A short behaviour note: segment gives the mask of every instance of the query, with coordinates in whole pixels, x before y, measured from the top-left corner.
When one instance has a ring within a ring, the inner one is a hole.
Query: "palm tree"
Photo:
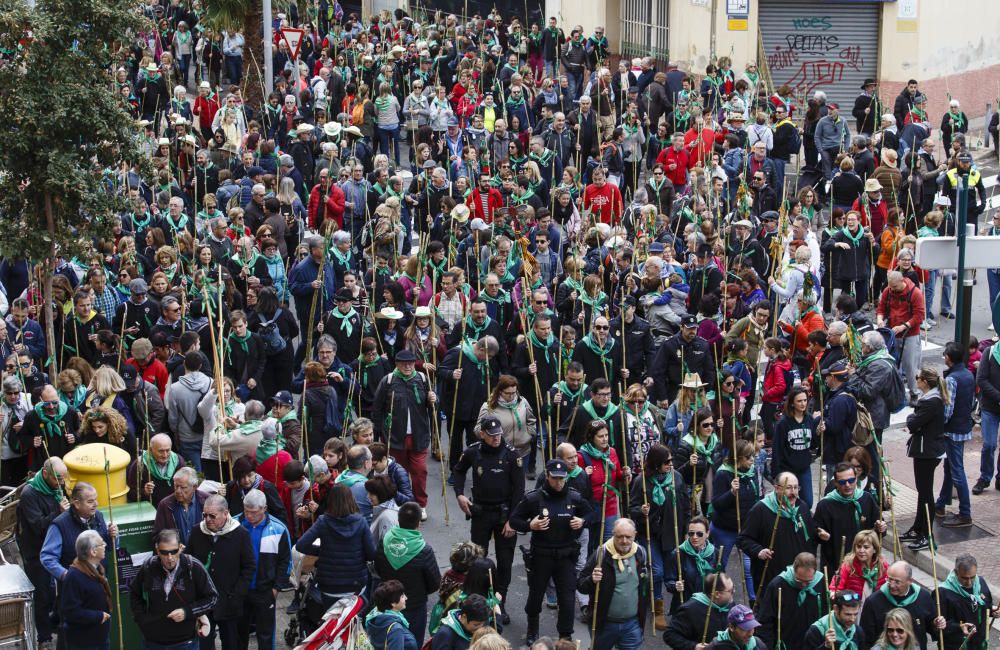
[[[266,97],[263,48],[263,27],[262,6],[260,0],[207,0],[203,5],[204,12],[202,19],[206,24],[218,30],[241,31],[245,40],[245,52],[250,54],[243,57],[242,91],[245,103],[251,106],[262,106]]]

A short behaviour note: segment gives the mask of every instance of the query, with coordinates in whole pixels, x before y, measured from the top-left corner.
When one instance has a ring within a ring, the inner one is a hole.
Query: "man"
[[[236,650],[238,643],[237,623],[243,612],[243,603],[256,570],[256,560],[249,533],[230,515],[227,502],[223,496],[215,494],[206,498],[203,505],[203,518],[191,532],[185,551],[204,565],[219,595],[209,618],[213,626],[209,636],[202,639],[201,644],[203,650],[214,650],[216,636],[220,637],[223,650]]]
[[[364,485],[372,469],[372,457],[370,449],[365,446],[356,444],[349,449],[347,455],[347,470],[338,475],[335,481],[336,484],[343,484],[351,490],[360,512],[370,524],[372,517],[372,506],[368,498]]]
[[[288,531],[283,521],[273,517],[268,512],[268,501],[263,492],[252,488],[244,497],[241,526],[249,533],[251,547],[256,559],[256,568],[243,603],[243,613],[238,622],[239,645],[242,649],[248,646],[251,626],[255,624],[257,648],[274,648],[275,639],[275,600],[279,590],[287,585],[292,566],[291,559],[291,544]]]
[[[490,609],[485,598],[478,594],[472,594],[463,600],[459,606],[444,617],[438,630],[431,641],[431,650],[468,650],[473,634],[479,629],[489,623],[491,616]]]
[[[581,402],[572,415],[572,425],[567,434],[567,440],[573,444],[579,447],[587,443],[587,432],[589,424],[595,420],[601,420],[607,422],[611,442],[614,444],[619,459],[627,458],[625,446],[626,442],[620,434],[623,421],[620,411],[620,406],[612,402],[613,389],[609,382],[601,376],[589,385],[591,396],[589,400]],[[622,461],[623,470],[628,471],[628,462]]]
[[[354,308],[354,295],[348,287],[341,287],[334,296],[335,309],[330,312],[324,324],[322,331],[328,335],[333,337],[337,344],[337,355],[341,362],[349,364],[356,360],[360,354],[362,338],[364,334],[363,320]]]
[[[769,252],[765,250],[757,238],[752,235],[753,223],[747,219],[741,219],[733,223],[733,235],[729,238],[727,254],[730,260],[734,263],[739,260],[743,266],[753,268],[757,275],[762,278],[766,277],[770,261]]]
[[[509,522],[511,512],[524,496],[524,470],[517,452],[502,436],[503,431],[499,419],[487,415],[479,423],[479,440],[465,449],[452,471],[452,481],[459,507],[471,522],[470,540],[489,552],[491,538],[495,545],[497,572],[493,588],[502,596],[502,603],[506,603],[517,536]],[[471,501],[464,493],[467,471],[473,469]],[[508,619],[505,607],[503,618]]]
[[[759,598],[759,618],[761,625],[758,636],[769,648],[785,647],[790,648],[801,647],[811,622],[828,613],[829,596],[827,582],[823,573],[817,570],[817,559],[812,553],[804,552],[796,556],[794,562],[768,583]],[[782,618],[778,620],[779,610]]]
[[[950,401],[945,406],[945,435],[947,439],[947,453],[944,471],[944,480],[935,507],[938,516],[942,517],[941,526],[954,528],[972,526],[971,505],[968,482],[964,467],[964,447],[966,442],[972,439],[973,413],[975,401],[975,378],[965,364],[965,353],[960,344],[950,340],[945,346],[942,357],[946,367],[943,373]],[[951,502],[953,486],[958,494],[959,514],[945,517],[945,509]]]
[[[880,504],[876,502],[872,491],[861,489],[857,484],[857,477],[849,462],[839,462],[833,472],[834,489],[823,497],[817,505],[813,517],[817,526],[829,532],[829,539],[822,541],[821,546],[825,573],[832,576],[836,573],[844,556],[851,551],[855,535],[862,530],[872,529],[883,535],[887,529],[886,522],[882,520]]]
[[[499,352],[499,345],[495,337],[487,335],[474,342],[462,341],[447,353],[439,366],[438,376],[442,378],[446,387],[445,400],[446,408],[453,409],[448,413],[451,429],[449,439],[449,466],[453,469],[458,460],[463,446],[474,442],[474,429],[482,403],[486,401],[489,393],[498,378],[489,361]],[[477,313],[477,303],[473,303],[473,316]],[[462,398],[455,397],[456,393]]]
[[[182,552],[184,548],[174,530],[167,529],[160,532],[154,539],[154,553],[141,566],[129,584],[129,599],[132,616],[142,635],[145,648],[169,648],[173,650],[196,650],[199,645],[197,639],[198,618],[211,612],[219,595],[202,562]]]
[[[292,457],[298,457],[301,443],[302,431],[302,426],[298,419],[291,393],[286,390],[280,390],[271,399],[271,410],[268,415],[269,419],[273,421],[279,440],[284,439],[284,445],[281,450],[288,453]]]
[[[795,557],[802,552],[814,552],[818,539],[828,539],[829,533],[818,528],[807,507],[803,507],[798,498],[800,486],[796,475],[784,471],[776,479],[774,491],[753,506],[744,521],[742,530],[737,540],[738,547],[751,557],[752,575],[756,584],[766,585],[786,567],[793,563]]]
[[[648,386],[653,382],[648,376],[653,354],[653,340],[649,322],[636,314],[636,301],[634,296],[628,295],[623,299],[623,315],[616,316],[610,323],[611,335],[615,340],[620,341],[624,349],[625,360],[623,369],[627,371],[633,382],[642,381]]]
[[[878,331],[871,331],[862,334],[862,359],[848,383],[848,390],[866,406],[871,414],[875,428],[877,438],[881,442],[882,432],[889,424],[889,416],[904,398],[906,394],[896,394],[901,387],[895,363],[887,350],[884,339]],[[901,389],[900,393],[905,393],[905,389]]]
[[[693,266],[688,274],[688,282],[690,289],[687,300],[688,312],[696,315],[701,307],[701,300],[703,296],[712,293],[720,294],[720,287],[725,277],[714,261],[714,253],[710,244],[700,244],[696,252]]]
[[[173,493],[160,501],[156,507],[156,518],[154,522],[153,531],[154,536],[162,530],[167,529],[177,530],[181,542],[186,544],[192,531],[196,529],[202,519],[203,505],[206,499],[205,495],[197,490],[199,482],[197,472],[191,467],[181,467],[173,476]]]
[[[469,305],[469,314],[465,317],[464,324],[457,324],[452,327],[446,338],[446,343],[449,348],[453,348],[458,345],[460,341],[465,340],[475,343],[487,335],[492,337],[498,342],[498,352],[504,352],[499,356],[505,356],[506,348],[503,342],[504,338],[504,323],[499,319],[489,315],[489,310],[486,299],[482,293]],[[487,277],[487,290],[492,289],[496,292],[500,286],[499,280],[493,273]],[[499,315],[501,305],[494,303],[495,308],[494,313]],[[503,295],[497,292],[497,296]]]
[[[565,379],[554,384],[548,391],[548,401],[553,412],[553,420],[557,439],[565,439],[575,423],[574,415],[578,406],[591,398],[589,387],[585,382],[585,371],[580,363],[573,361],[566,366]]]
[[[7,332],[7,337],[17,353],[30,352],[31,357],[40,363],[45,357],[46,346],[45,335],[38,321],[29,317],[29,305],[26,299],[18,298],[11,303],[10,312],[4,321]]]
[[[349,395],[349,389],[353,375],[351,367],[338,359],[337,354],[338,349],[336,340],[328,334],[322,334],[316,344],[315,360],[322,364],[327,370],[327,380],[334,389],[341,404],[347,404]],[[303,393],[305,381],[304,366],[293,378],[291,385],[291,393]],[[326,438],[317,431],[309,431],[310,438],[309,448],[318,448]],[[319,438],[318,443],[315,438]]]
[[[708,646],[707,641],[726,628],[728,623],[728,614],[733,608],[734,583],[724,572],[706,574],[703,582],[705,591],[695,594],[681,606],[671,618],[663,636],[666,645],[674,650],[705,650]]]
[[[569,638],[573,635],[574,595],[576,588],[576,566],[580,531],[604,513],[594,513],[588,500],[575,490],[567,487],[568,466],[561,459],[552,459],[546,465],[546,482],[542,488],[530,492],[515,506],[510,518],[510,528],[521,533],[531,532],[530,551],[526,553],[529,583],[529,592],[525,607],[527,618],[527,645],[531,645],[539,636],[539,616],[545,591],[550,579],[554,580],[558,603],[557,631],[561,637]]]
[[[200,472],[202,468],[201,456],[205,432],[204,424],[198,409],[200,402],[213,387],[211,379],[201,371],[203,358],[196,354],[190,354],[185,357],[183,362],[185,373],[178,381],[171,385],[164,404],[172,431],[177,433],[181,453],[190,465]]]
[[[940,585],[941,611],[946,623],[944,630],[944,647],[950,650],[958,650],[962,648],[980,648],[988,646],[989,624],[991,618],[995,618],[998,612],[993,604],[991,592],[985,580],[978,576],[978,562],[971,554],[963,553],[956,558],[954,568]]]
[[[590,333],[583,337],[573,351],[572,360],[580,363],[584,370],[585,376],[593,380],[602,379],[612,384],[613,391],[617,393],[617,386],[620,381],[629,379],[629,370],[622,367],[621,347],[616,340],[610,337],[610,324],[608,318],[595,312]]]
[[[74,486],[70,499],[70,508],[56,517],[47,531],[40,555],[41,563],[58,584],[63,580],[69,567],[76,558],[75,541],[80,534],[87,530],[97,531],[109,546],[113,544],[112,538],[117,537],[117,527],[113,524],[107,525],[103,515],[98,509],[98,497],[96,489],[88,483],[79,480]]]
[[[165,430],[167,425],[167,416],[165,408],[156,386],[145,381],[140,375],[137,369],[132,366],[124,365],[120,373],[125,384],[125,390],[120,394],[130,411],[137,427],[136,434],[137,439],[146,440],[157,432]]]
[[[767,157],[767,143],[763,140],[759,140],[751,146],[751,154],[747,161],[747,169],[751,176],[758,174],[758,172],[763,173],[767,185],[775,189],[776,192],[780,191],[781,187],[778,183],[778,179],[774,167],[774,162],[771,158]],[[740,172],[745,172],[741,168]]]
[[[827,115],[818,121],[814,135],[814,140],[816,148],[820,154],[821,167],[827,181],[832,180],[836,159],[839,153],[849,150],[849,129],[844,119],[839,115],[839,104],[829,102]]]
[[[775,223],[778,219],[777,211],[779,199],[775,188],[768,184],[766,174],[762,169],[752,174],[749,188],[752,194],[751,207],[751,214],[764,222],[768,221],[768,215],[773,214]],[[762,240],[765,249],[769,249],[769,242]]]
[[[822,370],[822,378],[827,390],[822,418],[817,431],[824,435],[824,448],[822,452],[822,462],[826,467],[828,474],[832,474],[835,465],[842,460],[847,450],[854,445],[853,432],[857,420],[858,408],[858,400],[846,390],[846,384],[849,378],[849,367],[847,359],[842,359]]]
[[[927,650],[927,634],[936,635],[936,629],[942,629],[946,626],[944,617],[935,618],[936,612],[935,600],[930,591],[913,583],[912,568],[909,563],[901,560],[891,564],[887,572],[887,579],[881,588],[866,599],[860,622],[860,627],[864,634],[864,638],[877,638],[883,629],[886,615],[890,610],[899,607],[907,610],[912,618],[915,640],[922,650]]]
[[[76,356],[84,359],[94,367],[98,365],[99,354],[96,345],[98,331],[110,328],[108,319],[93,309],[93,298],[90,292],[79,289],[73,297],[73,312],[65,319],[62,337],[62,368],[70,357]]]
[[[714,650],[767,650],[768,646],[759,639],[754,637],[755,631],[761,624],[755,618],[752,609],[745,605],[740,604],[733,607],[727,615],[728,627],[716,635],[715,639],[708,647]]]
[[[469,299],[463,292],[458,291],[458,276],[450,271],[441,274],[440,279],[441,290],[435,294],[432,303],[435,316],[442,324],[442,329],[449,333],[453,331],[458,326],[465,316],[468,309]]]
[[[684,133],[674,133],[671,139],[671,146],[663,149],[657,157],[656,163],[662,165],[667,179],[673,186],[675,193],[680,194],[686,189],[688,182],[688,170],[691,165],[690,157],[687,150],[684,146]]]
[[[636,525],[630,518],[620,518],[615,522],[611,539],[600,546],[591,556],[581,573],[577,584],[581,593],[594,594],[597,610],[593,612],[596,622],[595,649],[606,650],[616,647],[622,650],[631,650],[641,648],[643,644],[642,628],[647,610],[649,582],[647,574],[646,549],[636,543]]]
[[[591,183],[586,186],[583,193],[583,201],[582,208],[584,212],[589,211],[597,216],[598,222],[610,225],[620,223],[624,209],[623,199],[619,187],[607,181],[607,171],[603,166],[597,166],[591,172]]]
[[[77,410],[60,400],[59,395],[54,386],[46,383],[39,395],[39,400],[31,411],[25,415],[19,434],[22,449],[30,449],[30,468],[37,471],[49,456],[64,456],[76,445],[76,435],[80,419]]]
[[[382,582],[394,579],[399,581],[406,586],[406,606],[402,613],[408,624],[408,628],[416,639],[418,648],[423,646],[427,619],[428,596],[436,593],[440,585],[441,578],[436,557],[433,548],[428,544],[419,530],[421,518],[421,509],[416,503],[410,502],[400,506],[398,517],[399,525],[388,530],[376,550],[375,569]]]
[[[910,79],[895,100],[892,114],[895,119],[895,123],[899,125],[903,125],[906,117],[912,109],[915,103],[915,100],[919,92],[918,87],[918,82],[914,79]]]
[[[872,78],[866,78],[861,87],[861,93],[855,100],[852,115],[856,121],[856,129],[858,133],[871,137],[875,131],[877,118],[883,113],[883,105],[877,93],[877,81]]]
[[[42,465],[40,470],[27,482],[17,503],[17,525],[15,535],[25,572],[35,588],[33,594],[37,639],[39,643],[46,643],[52,638],[53,626],[50,616],[55,600],[52,577],[41,562],[41,551],[51,523],[63,513],[69,511],[71,505],[64,492],[64,486],[68,473],[67,467],[59,457],[49,457]]]
[[[294,298],[296,313],[299,319],[300,331],[306,333],[319,322],[320,316],[333,308],[333,296],[335,292],[335,278],[332,265],[327,261],[324,238],[312,237],[307,240],[309,256],[296,264],[289,273],[289,289]],[[316,309],[311,309],[315,295]],[[314,322],[308,322],[311,314]],[[303,344],[306,339],[303,334]]]
[[[980,397],[981,427],[983,442],[981,450],[980,475],[972,491],[976,495],[981,494],[994,478],[998,430],[1000,426],[1000,348],[995,343],[983,355],[976,376],[976,384],[979,390]],[[1000,490],[1000,472],[996,476],[995,488]]]
[[[811,625],[805,636],[803,647],[808,648],[819,648],[828,647],[834,650],[843,650],[866,647],[865,640],[867,636],[857,623],[861,605],[861,597],[855,592],[846,590],[837,593],[832,602],[833,608],[833,616],[826,615],[819,618]],[[880,632],[875,631],[876,636],[870,638],[876,638]]]
[[[284,522],[288,520],[282,499],[275,484],[266,479],[256,472],[256,460],[253,456],[241,455],[232,465],[232,473],[233,479],[225,485],[224,492],[220,491],[227,499],[230,512],[235,516],[242,516],[244,509],[244,500],[249,491],[256,490],[261,492],[266,496],[268,513],[276,521]],[[262,405],[256,401],[256,405],[262,413]],[[254,404],[252,400],[248,406],[248,412]],[[254,424],[259,428],[261,423],[258,419]]]
[[[904,277],[901,272],[893,270],[887,274],[887,286],[880,295],[877,310],[877,327],[889,327],[896,336],[896,342],[900,349],[900,363],[903,376],[908,385],[911,401],[917,396],[915,376],[921,363],[920,328],[925,316],[924,296],[920,289],[910,280]]]
[[[431,441],[432,424],[436,413],[437,396],[425,376],[415,371],[417,357],[410,349],[403,349],[395,355],[395,370],[381,380],[376,390],[373,409],[373,420],[380,439],[388,441],[389,452],[409,475],[412,485],[414,498],[421,509],[422,519],[426,520],[427,490],[427,456]]]
[[[681,326],[679,332],[662,344],[653,361],[651,375],[653,379],[651,394],[661,408],[667,408],[675,398],[685,375],[696,372],[704,381],[715,377],[716,368],[712,353],[707,341],[697,335],[698,321],[694,315],[686,314],[681,318]]]
[[[966,188],[975,191],[968,193],[967,223],[975,226],[979,221],[978,216],[984,212],[988,204],[988,199],[980,170],[974,167],[972,154],[967,151],[963,151],[956,156],[957,165],[948,171],[945,175],[942,191],[949,197],[953,206],[958,206],[958,190],[962,176],[967,176]]]

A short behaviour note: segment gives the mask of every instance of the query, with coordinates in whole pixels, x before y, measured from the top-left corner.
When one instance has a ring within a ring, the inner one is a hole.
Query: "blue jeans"
[[[578,100],[583,92],[584,87],[584,73],[582,72],[567,72],[568,90],[569,97],[573,100]]]
[[[198,640],[193,640],[177,644],[167,645],[163,645],[144,640],[142,644],[143,650],[198,650],[199,644]]]
[[[389,156],[393,156],[396,168],[400,165],[399,136],[400,128],[398,124],[393,127],[387,128],[383,128],[376,126],[375,130],[379,145],[379,151]],[[431,206],[436,209],[437,206]]]
[[[951,313],[951,297],[952,281],[950,275],[943,274],[939,269],[930,271],[925,293],[926,318],[933,318],[934,313]],[[935,296],[937,280],[942,279],[942,290],[940,308],[940,312],[935,312],[933,308],[933,301]]]
[[[655,539],[652,544],[645,542],[642,544],[648,553],[652,567],[653,581],[653,598],[659,601],[662,597],[662,590],[664,574],[664,563],[662,550],[658,542]]]
[[[1000,269],[988,269],[986,274],[987,276],[989,295],[989,302],[991,308],[996,300],[998,295],[1000,295]]]
[[[620,650],[637,650],[642,647],[642,632],[637,618],[633,618],[628,621],[621,623],[617,623],[608,621],[604,623],[602,631],[597,636],[594,646],[594,650],[609,650],[616,647]]]
[[[785,176],[785,170],[787,163],[787,161],[777,158],[772,158],[776,185],[775,190],[780,197],[782,194]]]
[[[800,473],[796,474],[800,488],[799,498],[807,503],[811,510],[813,503],[813,485],[811,481],[811,467]]]
[[[710,539],[716,547],[722,546],[722,556],[721,561],[724,568],[731,577],[735,576],[733,572],[728,572],[729,556],[736,546],[736,542],[738,535],[736,531],[727,530],[713,524],[710,533]],[[752,575],[750,557],[746,553],[738,552],[738,557],[742,558],[743,566],[743,575],[745,579],[745,587],[749,599],[755,599],[755,594]]]
[[[964,467],[964,441],[955,441],[948,437],[947,442],[947,456],[944,468],[944,480],[935,506],[942,507],[950,506],[953,486],[958,491],[959,515],[965,517],[971,517],[971,506],[969,486]]]
[[[179,445],[179,452],[198,473],[202,472],[201,454],[202,446],[202,441],[192,442],[185,442],[181,441]]]
[[[231,84],[239,84],[241,79],[242,73],[243,60],[242,56],[231,56],[227,55],[224,60],[225,64],[226,77]]]
[[[996,455],[997,445],[998,427],[1000,427],[1000,414],[996,414],[983,409],[981,411],[981,428],[983,439],[983,443],[981,451],[981,463],[980,476],[979,480],[989,483],[993,479],[995,470],[994,457]]]

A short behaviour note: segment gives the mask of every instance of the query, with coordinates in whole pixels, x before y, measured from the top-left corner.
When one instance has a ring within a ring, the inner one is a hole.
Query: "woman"
[[[392,94],[390,83],[384,82],[379,85],[378,96],[374,101],[375,115],[375,133],[377,137],[379,152],[394,158],[395,166],[399,168],[400,160],[399,129],[400,131],[399,115],[402,108],[396,96]]]
[[[790,472],[798,478],[800,487],[800,497],[810,508],[814,502],[811,475],[811,466],[814,447],[819,446],[817,433],[818,421],[808,410],[809,400],[807,389],[802,385],[791,388],[786,399],[782,418],[775,424],[772,447],[773,453],[771,468],[774,477],[783,472]]]
[[[285,221],[284,252],[293,251],[300,242],[303,234],[303,225],[308,217],[308,212],[295,190],[295,181],[289,176],[285,176],[279,181],[277,196],[280,203],[280,211]],[[264,245],[262,240],[260,249],[264,250]]]
[[[102,366],[95,371],[88,387],[88,393],[85,399],[85,408],[89,409],[102,407],[106,409],[112,409],[123,415],[126,423],[126,429],[128,433],[134,436],[136,429],[131,410],[121,395],[126,389],[124,381],[115,369],[109,366]]]
[[[944,434],[945,407],[950,403],[947,388],[939,372],[933,368],[924,365],[916,375],[916,385],[921,394],[911,414],[907,416],[906,427],[910,434],[907,444],[907,455],[913,459],[913,468],[918,496],[917,511],[927,515],[917,517],[910,529],[900,536],[900,540],[908,542],[908,548],[916,552],[929,548],[935,511],[933,490],[934,482],[934,472],[946,450],[946,440]]]
[[[682,437],[675,451],[675,455],[679,461],[675,466],[681,474],[686,484],[690,486],[694,512],[701,513],[711,495],[704,494],[705,485],[710,485],[709,472],[719,465],[722,459],[723,450],[718,437],[715,432],[715,419],[709,407],[699,407],[695,412],[691,422],[691,428],[687,434]]]
[[[698,406],[707,404],[705,389],[706,384],[701,381],[697,373],[688,373],[680,387],[676,398],[667,409],[663,425],[664,442],[671,448],[676,448],[682,436],[690,430],[690,423]]]
[[[888,563],[881,555],[881,540],[879,535],[872,530],[862,530],[857,533],[853,541],[852,551],[845,556],[839,569],[832,579],[830,585],[831,598],[839,591],[848,590],[861,595],[862,602],[868,597],[880,589],[887,579]]]
[[[135,435],[127,430],[125,418],[114,409],[96,407],[87,411],[83,417],[83,421],[80,427],[78,444],[88,444],[102,442],[122,448],[134,459],[136,455],[136,442]]]
[[[623,405],[624,427],[628,452],[627,464],[634,473],[638,473],[645,457],[653,445],[660,441],[663,424],[664,414],[659,408],[650,404],[647,390],[640,382],[630,385],[623,397]]]
[[[330,490],[327,497],[327,510],[299,539],[295,547],[300,553],[316,557],[314,577],[322,594],[322,606],[325,611],[343,594],[361,594],[371,581],[367,564],[375,559],[375,548],[370,528],[364,517],[359,512],[358,507],[350,488],[342,484],[336,484]],[[317,538],[322,543],[318,548],[312,544]]]
[[[722,444],[725,449],[731,450],[740,435],[743,400],[740,395],[741,380],[735,376],[733,370],[724,367],[719,371],[718,390],[717,397],[710,402]]]
[[[340,412],[344,411],[337,402],[335,390],[327,378],[327,370],[321,362],[311,361],[305,365],[304,376],[303,396],[300,404],[299,420],[303,423],[303,428],[307,430],[308,439],[306,443],[309,449],[322,449],[324,442],[334,432],[327,428],[326,412],[331,402]],[[338,468],[331,465],[332,478],[336,478],[339,473]]]
[[[201,466],[206,479],[218,481],[222,480],[219,458],[220,447],[212,444],[212,436],[206,434],[203,439],[201,453]],[[220,422],[219,415],[219,402],[214,384],[199,402],[197,408],[204,424],[204,431],[214,431]],[[243,416],[246,406],[235,396],[235,386],[230,378],[223,378],[223,412],[225,418],[229,418],[237,425],[243,421]]]
[[[418,650],[417,640],[410,631],[408,622],[402,613],[406,606],[407,600],[403,584],[397,580],[389,580],[380,584],[375,590],[373,596],[374,607],[365,617],[365,629],[372,647],[387,650]]]
[[[722,548],[721,566],[728,566],[729,555],[735,547],[736,540],[742,525],[746,520],[751,507],[760,500],[762,487],[755,465],[756,448],[753,441],[742,439],[736,442],[735,448],[716,470],[713,481],[711,540]],[[750,556],[741,553],[745,583],[749,598],[754,599],[754,588],[750,565]]]
[[[672,552],[669,560],[664,563],[666,590],[675,595],[671,602],[671,614],[675,613],[681,604],[690,599],[693,595],[704,591],[704,577],[708,574],[716,571],[718,562],[715,546],[709,541],[709,521],[705,517],[695,516],[688,522],[686,533],[687,539]],[[681,571],[678,575],[678,565]]]
[[[854,160],[848,156],[844,156],[839,165],[839,170],[833,178],[831,187],[833,209],[850,210],[854,202],[864,191],[864,182],[854,170]]]
[[[278,297],[278,302],[282,305],[288,305],[290,297],[285,261],[280,254],[278,242],[272,238],[264,238],[261,243],[261,252],[260,256],[267,268],[267,276],[260,278],[263,284],[271,284]]]
[[[495,417],[499,420],[503,429],[503,439],[518,452],[519,457],[527,462],[526,470],[529,474],[534,475],[533,455],[536,445],[536,418],[527,399],[519,395],[517,378],[510,375],[500,375],[487,402],[481,406],[477,420],[481,422],[483,418],[488,415]]]
[[[783,402],[787,391],[788,383],[786,377],[790,375],[792,368],[792,363],[781,340],[775,337],[770,337],[763,342],[763,353],[768,360],[765,367],[760,418],[763,424],[767,440],[773,440],[775,423],[779,408]]]
[[[291,383],[294,367],[294,349],[292,343],[299,334],[299,329],[297,321],[290,311],[280,307],[277,293],[274,287],[262,287],[258,292],[258,301],[255,310],[248,318],[248,327],[250,331],[262,336],[266,335],[276,328],[279,336],[286,343],[282,349],[275,351],[271,348],[265,347],[266,370],[262,375],[263,391],[266,396],[272,396],[280,390],[286,389]]]
[[[833,208],[828,225],[820,231],[820,248],[822,252],[820,271],[821,280],[823,287],[822,296],[824,313],[832,313],[833,297],[833,261],[834,255],[832,247],[825,245],[835,234],[845,227],[846,217],[844,210],[840,208]]]
[[[665,573],[664,558],[669,558],[678,544],[675,532],[686,528],[690,510],[686,487],[680,474],[673,470],[672,452],[663,444],[655,444],[649,449],[645,458],[643,475],[637,476],[630,489],[630,516],[637,524],[637,532],[648,552],[652,566],[655,624],[658,631],[666,628],[662,597],[663,582]],[[650,539],[645,539],[648,529]]]
[[[610,446],[610,438],[608,424],[601,420],[593,420],[586,427],[586,443],[580,447],[578,454],[578,462],[590,479],[592,503],[603,503],[604,517],[599,523],[593,524],[590,533],[590,545],[595,548],[600,543],[606,542],[611,537],[613,526],[619,515],[618,492],[616,486],[624,480],[630,480],[630,470],[622,468],[616,450]]]
[[[370,527],[376,549],[380,546],[385,535],[390,529],[398,526],[399,504],[396,503],[396,486],[386,474],[368,479],[365,483],[365,488],[369,502],[373,508],[372,520]]]
[[[873,646],[871,650],[916,650],[920,647],[915,637],[911,614],[904,608],[893,608],[886,614],[883,631]]]
[[[888,210],[886,224],[879,238],[879,252],[876,262],[873,283],[872,294],[877,301],[887,283],[887,272],[892,269],[899,247],[901,239],[905,234],[900,223],[900,210],[894,207]]]
[[[110,644],[112,595],[103,564],[106,552],[106,543],[97,530],[84,530],[75,542],[75,558],[60,583],[59,610],[64,627],[60,631],[60,637],[65,636],[65,647],[69,650],[107,650]]]
[[[426,306],[420,306],[414,312],[413,321],[403,334],[403,347],[413,352],[417,358],[416,367],[417,371],[422,373],[426,371],[432,373],[436,370],[435,363],[442,359],[447,352],[443,334],[435,321],[432,317],[430,308]]]
[[[68,406],[80,412],[84,411],[84,403],[87,393],[87,389],[79,372],[74,369],[64,369],[57,376],[56,386],[59,392],[59,399]]]

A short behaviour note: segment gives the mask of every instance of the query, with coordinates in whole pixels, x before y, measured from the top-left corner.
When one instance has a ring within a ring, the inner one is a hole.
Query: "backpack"
[[[851,437],[852,444],[858,446],[865,447],[875,441],[875,427],[870,413],[866,407],[859,401],[855,398],[857,414],[856,421],[852,430]]]
[[[351,126],[356,126],[360,128],[364,123],[364,104],[360,102],[355,104],[351,112],[350,121]]]
[[[263,322],[258,330],[258,334],[263,341],[266,352],[268,356],[272,356],[281,352],[286,348],[287,344],[286,340],[282,337],[276,322],[282,311],[279,307],[271,319]]]

